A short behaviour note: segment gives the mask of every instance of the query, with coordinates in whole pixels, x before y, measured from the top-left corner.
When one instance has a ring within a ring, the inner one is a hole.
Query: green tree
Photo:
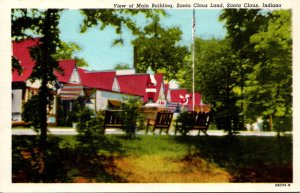
[[[148,25],[144,27],[143,32],[131,43],[135,46],[137,55],[136,68],[137,72],[145,73],[150,66],[154,72],[162,72],[167,80],[176,79],[179,71],[185,63],[185,57],[189,54],[187,47],[178,44],[181,39],[182,32],[179,27],[165,28],[159,24],[159,17],[155,17],[153,21]]]
[[[19,75],[21,75],[23,71],[23,67],[21,66],[19,61],[13,56],[12,57],[12,73],[15,69],[17,71]]]
[[[242,106],[247,121],[255,121],[258,117],[269,118],[269,127],[278,130],[283,130],[286,128],[291,128],[291,106],[292,102],[291,92],[292,88],[291,65],[292,56],[291,23],[291,14],[290,10],[271,11],[259,10],[254,10],[224,10],[220,18],[225,23],[228,33],[227,37],[231,43],[231,47],[234,51],[241,61],[240,72],[241,79],[240,84],[242,96],[239,102]]]
[[[291,129],[292,117],[292,48],[291,25],[291,10],[279,10],[271,12],[267,29],[251,36],[250,41],[254,47],[254,51],[259,54],[259,62],[255,63],[253,73],[249,75],[249,80],[247,83],[247,99],[248,103],[247,108],[250,117],[255,112],[263,117],[267,117],[269,120],[270,126],[279,132]]]
[[[78,52],[82,51],[82,49],[79,45],[74,42],[66,43],[68,42],[61,41],[60,45],[56,52],[53,56],[56,60],[72,59],[76,59],[77,61],[76,65],[80,67],[87,67],[88,65],[87,61],[83,58],[79,58],[74,55],[77,51]]]
[[[34,127],[40,131],[39,149],[38,160],[38,168],[41,182],[45,180],[46,174],[46,167],[47,127],[47,107],[51,99],[52,95],[48,86],[55,82],[56,78],[53,73],[55,69],[61,71],[56,60],[53,56],[60,46],[59,33],[58,24],[61,10],[55,9],[38,10],[34,9],[29,10],[23,9],[12,9],[12,40],[21,40],[30,37],[40,37],[38,45],[31,49],[30,53],[32,57],[36,62],[29,80],[33,81],[40,80],[41,84],[39,88],[38,98],[39,102],[40,123],[39,123]],[[148,17],[153,16],[153,12],[157,12],[164,13],[164,11],[159,10],[155,11],[149,10],[99,10],[91,9],[89,10],[81,10],[81,12],[85,17],[81,27],[81,31],[84,32],[90,27],[96,26],[101,23],[101,29],[103,29],[109,25],[115,27],[117,34],[121,34],[124,27],[125,26],[131,30],[135,34],[139,33],[139,29],[132,20],[131,16],[143,13]],[[118,40],[114,42],[118,44]]]
[[[247,114],[246,103],[246,86],[245,84],[248,79],[248,74],[252,73],[254,65],[258,62],[259,54],[253,51],[255,46],[249,43],[251,36],[257,33],[262,30],[266,29],[268,20],[268,16],[269,12],[256,9],[227,9],[222,12],[219,19],[224,22],[227,30],[227,35],[226,39],[228,39],[231,48],[234,52],[236,57],[239,58],[239,70],[240,82],[239,80],[240,92],[239,104],[242,111],[241,113],[242,117],[242,121],[253,121],[257,118],[251,119],[245,116]]]
[[[41,29],[38,29],[40,18],[41,20],[41,15],[38,10],[34,9],[33,8],[30,12],[26,9],[12,9],[11,19],[12,21],[11,33],[12,35],[12,40],[19,41],[32,37],[39,34],[40,30]],[[23,70],[21,65],[20,64],[20,63],[16,58],[12,56],[12,71],[17,70],[18,73],[21,74]],[[28,30],[31,29],[33,30]]]
[[[46,166],[47,140],[47,107],[51,100],[52,96],[49,89],[48,85],[53,83],[57,79],[53,73],[55,68],[59,70],[58,63],[51,55],[55,53],[56,49],[59,44],[59,31],[57,27],[59,19],[59,10],[53,9],[49,9],[45,11],[45,17],[40,21],[44,23],[41,27],[41,32],[43,36],[40,39],[40,43],[38,46],[31,50],[31,56],[36,60],[36,64],[34,68],[30,77],[31,81],[41,80],[41,85],[39,88],[39,100],[41,105],[39,109],[40,114],[41,122],[38,129],[40,129],[40,140],[38,162],[39,160],[39,172],[42,182],[46,176]]]
[[[96,154],[99,149],[100,149],[105,137],[104,135],[105,131],[104,126],[103,128],[104,122],[104,112],[98,111],[100,112],[96,112],[96,115],[94,115],[93,111],[87,108],[88,107],[82,107],[76,114],[76,115],[78,119],[78,124],[76,129],[78,133],[78,134],[77,138],[81,145],[81,147],[87,151],[87,153]]]
[[[36,131],[38,132],[40,132],[36,129],[41,127],[40,125],[41,123],[41,118],[39,113],[40,105],[41,105],[39,99],[38,95],[35,95],[31,97],[27,102],[23,104],[23,108],[22,119],[23,120],[27,123],[30,125],[28,126],[33,126]],[[37,125],[37,128],[36,127]]]
[[[141,102],[140,98],[137,98],[129,97],[131,98],[127,98],[124,103],[122,103],[121,107],[122,111],[121,115],[123,119],[124,123],[124,129],[127,135],[130,139],[134,138],[138,129],[144,129],[145,117],[144,115],[139,112],[139,109],[142,105],[142,100]]]
[[[238,58],[230,48],[230,43],[226,40],[213,39],[207,40],[196,38],[195,45],[195,75],[195,90],[201,92],[204,98],[204,102],[212,105],[214,121],[219,129],[223,129],[230,134],[241,128],[240,106],[237,103],[240,96],[240,90],[239,83],[240,79],[239,72],[239,64],[240,62]],[[192,81],[191,76],[191,70],[186,74],[185,83],[183,86],[191,90]]]
[[[100,30],[104,30],[106,27],[111,26],[115,28],[115,33],[121,36],[119,38],[113,41],[113,45],[123,44],[124,40],[121,37],[122,33],[125,28],[131,31],[133,35],[140,35],[142,31],[138,25],[134,22],[133,17],[137,16],[142,17],[153,19],[158,15],[156,14],[162,15],[166,15],[165,11],[156,9],[154,10],[142,9],[138,10],[122,9],[82,9],[81,12],[84,17],[83,23],[81,25],[81,31],[82,33],[86,32],[89,28],[94,27],[99,27]]]
[[[59,45],[59,31],[57,27],[60,11],[56,9],[50,9],[43,11],[34,10],[30,11],[20,9],[22,10],[12,10],[12,33],[13,39],[26,38],[30,37],[31,34],[40,36],[39,44],[32,48],[30,51],[31,56],[36,62],[29,79],[33,82],[37,80],[41,81],[38,94],[37,101],[38,107],[37,112],[39,112],[39,118],[37,121],[33,121],[35,129],[40,131],[39,150],[37,159],[38,167],[38,172],[40,176],[40,180],[44,181],[46,174],[46,159],[47,137],[47,107],[51,104],[52,95],[49,86],[57,79],[53,73],[54,69],[59,69],[57,61],[50,55],[55,53],[56,49]]]
[[[224,9],[220,15],[219,20],[225,23],[225,26],[227,31],[227,35],[226,39],[228,39],[230,43],[231,47],[241,59],[250,58],[254,59],[258,57],[257,53],[253,52],[253,45],[249,44],[249,40],[252,35],[257,33],[262,30],[266,29],[268,21],[268,16],[269,12],[264,11],[257,9]]]
[[[130,68],[129,64],[119,64],[115,65],[114,69],[117,70],[119,70],[130,69]]]

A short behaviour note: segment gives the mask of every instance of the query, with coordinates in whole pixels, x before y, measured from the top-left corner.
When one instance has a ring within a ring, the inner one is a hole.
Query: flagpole
[[[195,9],[193,9],[193,13],[192,26],[192,42],[193,40],[192,45],[193,43],[192,52],[192,90],[193,94],[192,99],[192,108],[194,112],[195,108],[195,71],[194,73],[195,69],[195,27],[196,23],[195,18]]]

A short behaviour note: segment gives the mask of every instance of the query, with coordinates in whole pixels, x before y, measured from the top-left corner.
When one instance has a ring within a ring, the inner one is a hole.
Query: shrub
[[[89,109],[85,107],[85,108],[78,112],[77,116],[78,120],[77,130],[78,134],[78,139],[82,146],[88,147],[91,148],[96,151],[98,150],[105,137],[104,134],[105,131],[103,126],[104,120],[104,113],[101,111],[97,112],[95,117],[94,115],[93,117],[93,112]]]
[[[72,123],[74,123],[78,122],[78,115],[77,115],[81,109],[83,109],[85,105],[83,100],[82,97],[78,97],[78,99],[72,102],[71,101],[72,108],[70,111],[69,108],[70,102],[65,102],[64,104],[59,96],[57,98],[57,122],[58,126],[72,126]]]
[[[185,112],[180,113],[177,118],[175,122],[175,129],[179,131],[181,134],[185,136],[189,131],[189,130],[193,128],[195,120],[194,119],[191,115],[191,112],[187,111],[183,111]],[[184,128],[183,126],[184,124]]]
[[[23,107],[22,118],[26,123],[26,125],[31,126],[33,126],[35,131],[38,132],[38,131],[41,127],[42,121],[41,117],[40,110],[42,107],[42,105],[40,101],[39,95],[33,95],[27,102],[23,103]],[[53,100],[52,95],[49,95],[49,100],[47,106],[48,110],[51,109],[52,101]]]
[[[67,123],[68,125],[72,125],[72,123],[75,123],[79,121],[78,115],[81,111],[81,110],[85,108],[84,105],[85,104],[81,104],[77,101],[79,100],[73,102],[75,103],[72,103],[72,109],[71,111],[67,113]]]
[[[123,111],[122,115],[124,123],[124,129],[126,133],[129,138],[134,138],[138,129],[144,129],[145,116],[144,115],[140,113],[138,109],[142,106],[142,101],[138,98],[134,98],[130,97],[125,100],[125,103],[122,103],[121,107]]]
[[[69,124],[67,122],[67,116],[64,110],[61,98],[58,94],[57,99],[57,126],[69,126]]]

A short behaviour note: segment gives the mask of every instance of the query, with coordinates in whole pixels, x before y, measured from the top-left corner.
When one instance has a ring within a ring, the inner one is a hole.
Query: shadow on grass
[[[109,151],[120,151],[120,144],[116,141],[103,138],[104,142],[100,144],[103,146],[98,149],[102,149],[96,153],[88,146],[84,146],[76,141],[76,137],[72,136],[57,137],[49,136],[48,143],[48,148],[46,162],[46,175],[47,177],[44,182],[51,183],[81,183],[104,182],[123,182],[123,180],[115,174],[114,169],[114,155]],[[15,183],[39,182],[38,169],[35,162],[38,149],[38,141],[37,136],[13,136],[12,141],[12,182]]]
[[[232,174],[231,182],[292,182],[293,171],[292,164],[292,137],[273,137],[241,136],[224,136],[220,137],[214,136],[182,136],[174,138],[179,142],[190,146],[190,151],[194,151],[193,153],[228,170]]]
[[[136,158],[148,158],[140,164],[152,162],[153,156],[171,157],[188,164],[193,164],[201,166],[198,162],[204,159],[208,163],[212,163],[225,169],[230,173],[231,178],[230,182],[292,182],[292,137],[274,137],[236,136],[232,137],[226,136],[219,137],[215,136],[139,136],[133,140],[129,140],[124,136],[115,136],[104,137],[100,143],[92,146],[83,144],[78,142],[75,136],[49,136],[48,143],[47,168],[47,178],[45,182],[53,183],[57,182],[62,183],[86,183],[103,182],[118,183],[127,182],[128,178],[120,176],[120,169],[116,165],[125,158],[136,160]],[[37,136],[13,136],[12,141],[12,161],[13,159],[12,167],[13,182],[25,183],[30,182],[39,182],[38,170],[35,164],[35,159],[38,148],[38,143]],[[127,162],[121,166],[126,167]],[[136,168],[135,164],[132,168]]]

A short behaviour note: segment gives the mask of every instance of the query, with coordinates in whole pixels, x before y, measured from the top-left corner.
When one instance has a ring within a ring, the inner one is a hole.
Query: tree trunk
[[[47,82],[43,80],[42,79],[42,84],[40,88],[40,92],[39,94],[40,100],[41,106],[40,104],[41,110],[40,108],[41,123],[41,127],[39,145],[39,157],[38,155],[39,171],[40,180],[42,183],[45,179],[46,163],[45,165],[47,146],[47,91],[48,93]]]
[[[57,12],[57,10],[50,10],[52,9],[46,11],[43,27],[43,32],[44,36],[41,40],[41,59],[39,63],[40,65],[42,74],[41,79],[41,86],[39,91],[40,103],[41,104],[40,109],[41,122],[40,129],[41,129],[39,145],[39,171],[40,181],[45,183],[46,171],[46,166],[47,144],[47,111],[49,92],[48,83],[51,82],[51,75],[53,72],[52,59],[51,54],[55,52],[53,49],[53,42],[55,35],[55,30],[51,29],[51,25],[55,25],[55,17],[53,17]]]
[[[271,131],[273,131],[273,124],[272,115],[270,115],[269,118],[269,126]]]

